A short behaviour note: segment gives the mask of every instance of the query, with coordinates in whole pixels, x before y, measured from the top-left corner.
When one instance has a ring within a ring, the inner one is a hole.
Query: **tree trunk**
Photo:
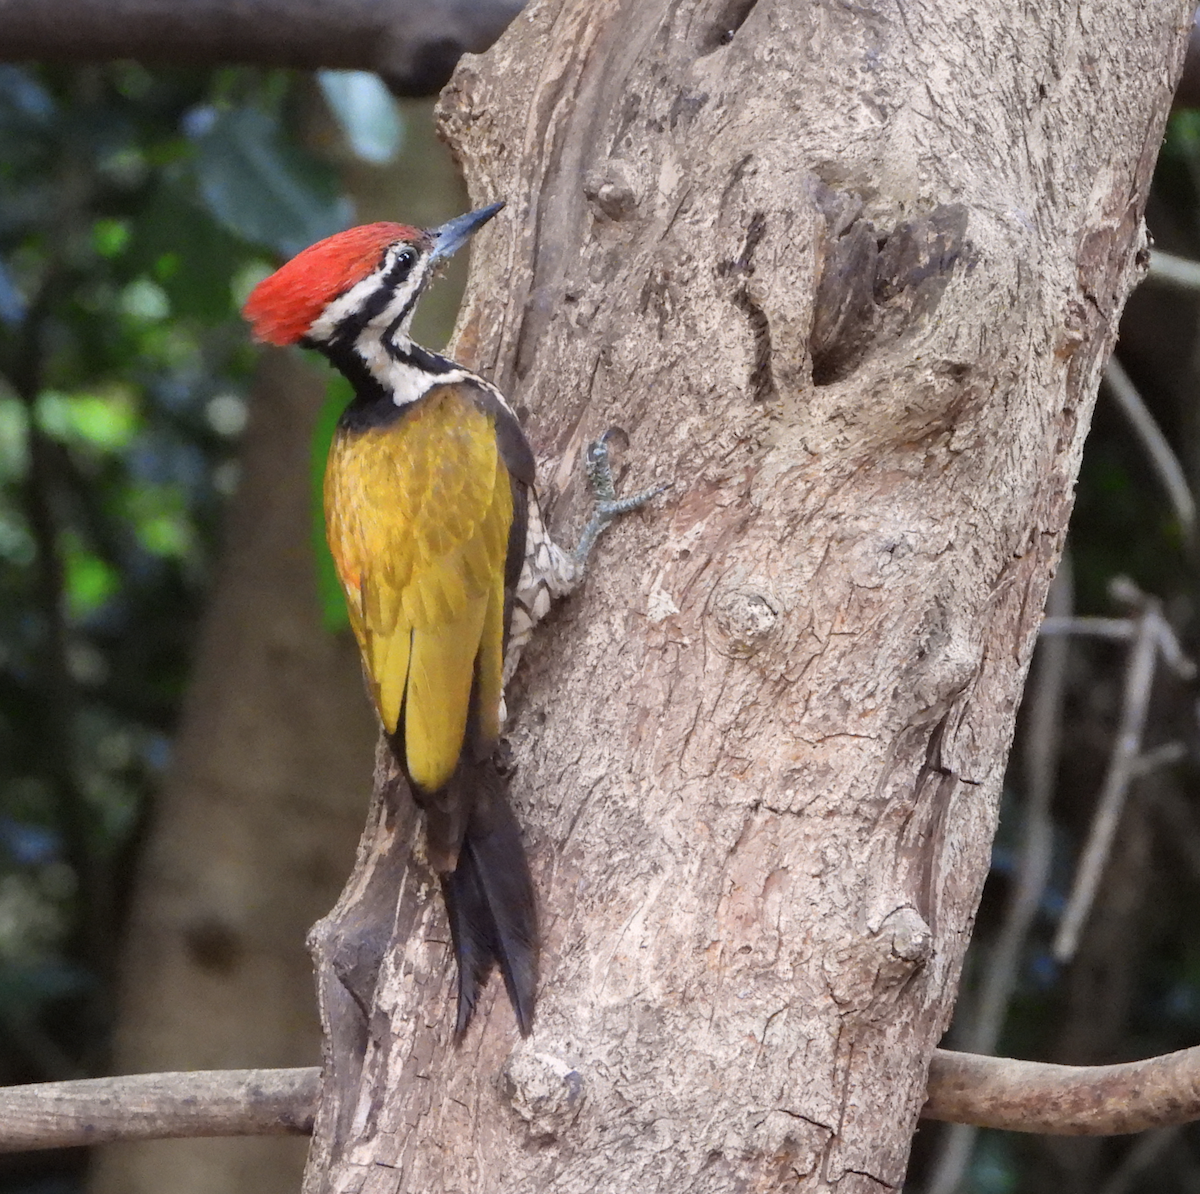
[[[555,513],[560,529],[580,521],[579,447],[613,423],[630,433],[628,488],[670,479],[673,492],[603,540],[585,588],[536,640],[509,701],[515,799],[530,845],[545,937],[538,1019],[531,1039],[520,1041],[496,981],[463,1047],[453,1048],[448,934],[429,871],[407,853],[416,825],[406,798],[394,809],[380,789],[355,876],[317,935],[329,1064],[307,1191],[591,1191],[876,1190],[901,1184],[931,1052],[945,1026],[983,878],[1015,708],[1063,533],[1098,378],[1144,246],[1141,214],[1191,16],[1190,0],[1012,6],[991,0],[846,5],[758,0],[543,0],[518,19],[490,54],[462,63],[442,106],[475,199],[507,199],[507,232],[480,235],[459,351],[528,409],[545,485],[571,493]]]
[[[159,803],[135,898],[122,969],[121,1009],[114,1048],[115,1072],[313,1064],[319,1045],[308,958],[302,948],[305,928],[328,907],[353,855],[354,834],[362,814],[374,727],[352,638],[332,635],[321,624],[312,551],[311,442],[324,391],[321,377],[299,361],[275,352],[260,367],[242,459],[244,479],[231,509],[225,553],[178,736],[174,767]],[[93,1194],[224,1194],[238,1189],[270,1194],[295,1191],[304,1160],[300,1141],[274,1139],[161,1141],[107,1147],[99,1153],[90,1188]]]

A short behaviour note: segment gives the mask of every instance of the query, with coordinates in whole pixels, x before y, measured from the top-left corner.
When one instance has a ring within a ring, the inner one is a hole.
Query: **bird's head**
[[[368,330],[385,339],[398,333],[405,336],[419,297],[439,261],[450,256],[505,205],[501,201],[456,218],[431,231],[384,221],[352,228],[309,246],[256,286],[242,308],[257,340],[279,345],[301,343],[322,348],[354,343]]]

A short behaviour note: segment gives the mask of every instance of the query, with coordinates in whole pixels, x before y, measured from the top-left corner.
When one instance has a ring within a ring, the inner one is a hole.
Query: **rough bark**
[[[175,0],[0,0],[0,60],[102,61],[113,58],[133,58],[152,63],[177,62],[192,66],[229,63],[298,68],[350,68],[377,71],[399,95],[431,95],[442,86],[463,52],[488,48],[520,9],[523,0],[187,0],[185,5]]]
[[[586,588],[536,641],[510,704],[516,802],[528,833],[546,935],[538,1025],[522,1042],[495,984],[465,1045],[452,1048],[447,933],[406,800],[389,797],[384,767],[355,876],[317,937],[331,1060],[306,1190],[702,1191],[896,1188],[901,1183],[930,1055],[946,1023],[983,878],[1015,708],[1063,531],[1098,378],[1144,246],[1141,213],[1191,15],[1188,0],[1048,1],[1020,11],[994,0],[845,5],[758,0],[545,0],[524,13],[487,57],[463,62],[444,99],[444,129],[461,154],[474,198],[509,200],[508,231],[480,236],[459,350],[527,408],[546,483],[569,492],[558,525],[579,520],[578,449],[612,423],[630,433],[630,485],[671,479],[673,494],[603,542]]]
[[[189,688],[170,776],[156,806],[155,821],[140,872],[124,955],[113,1064],[118,1073],[227,1066],[293,1066],[317,1061],[319,1041],[304,934],[310,922],[328,908],[346,872],[364,805],[374,726],[351,637],[331,635],[322,625],[312,552],[311,432],[324,395],[323,379],[304,363],[277,352],[264,359],[254,393],[242,459],[243,481],[230,511],[225,552]],[[303,1148],[296,1140],[150,1142],[99,1151],[90,1190],[123,1194],[225,1194],[229,1190],[293,1191],[303,1164]]]

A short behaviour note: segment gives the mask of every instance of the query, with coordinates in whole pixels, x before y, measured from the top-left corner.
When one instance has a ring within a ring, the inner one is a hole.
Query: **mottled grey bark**
[[[540,1009],[532,1039],[521,1041],[496,983],[463,1047],[453,1048],[447,928],[403,792],[394,806],[380,790],[354,878],[317,936],[331,1063],[305,1187],[307,1191],[591,1191],[876,1190],[901,1184],[931,1053],[946,1024],[983,878],[1015,709],[1063,532],[1098,379],[1144,247],[1141,213],[1189,26],[1190,0],[1050,0],[1022,10],[996,0],[804,5],[777,0],[543,0],[523,15],[485,58],[464,61],[443,100],[443,121],[477,201],[505,197],[509,212],[478,238],[459,351],[524,405],[561,526],[580,520],[579,448],[612,423],[629,431],[629,486],[671,479],[675,490],[602,543],[589,583],[534,644],[510,702],[516,802],[527,832],[546,930]]]

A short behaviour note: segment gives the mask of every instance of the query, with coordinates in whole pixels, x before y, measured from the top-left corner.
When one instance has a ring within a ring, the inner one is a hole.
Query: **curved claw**
[[[630,447],[630,438],[625,429],[614,424],[608,428],[593,446],[606,446],[615,443],[622,452]]]
[[[620,515],[639,508],[672,487],[671,482],[663,482],[624,498],[597,499],[594,505],[594,512],[604,516],[610,521]]]
[[[609,443],[616,438],[623,439],[626,447],[629,441],[628,436],[621,428],[613,427],[588,446],[586,454],[586,467],[594,498],[593,513],[581,536],[579,543],[572,554],[581,570],[600,533],[618,517],[639,508],[672,486],[669,482],[661,483],[624,498],[617,498],[609,456]]]

